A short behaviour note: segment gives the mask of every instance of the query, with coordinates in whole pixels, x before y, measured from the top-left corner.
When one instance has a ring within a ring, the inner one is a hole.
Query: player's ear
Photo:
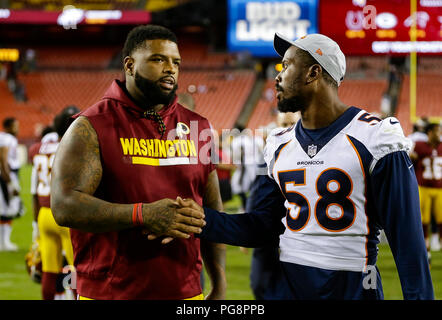
[[[123,64],[126,75],[134,76],[134,60],[132,57],[128,56],[126,56],[123,61]]]
[[[319,79],[322,73],[322,67],[318,64],[314,64],[310,66],[307,73],[307,78],[306,80],[307,84]]]

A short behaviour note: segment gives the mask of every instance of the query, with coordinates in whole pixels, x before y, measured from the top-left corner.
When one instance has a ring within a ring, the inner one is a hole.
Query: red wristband
[[[143,225],[142,208],[142,203],[137,203],[135,204],[134,205],[132,215],[132,219],[134,226],[141,226]]]

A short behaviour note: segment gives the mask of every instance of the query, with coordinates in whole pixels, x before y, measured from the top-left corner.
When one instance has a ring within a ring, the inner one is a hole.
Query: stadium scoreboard
[[[18,61],[19,57],[19,50],[17,49],[4,48],[0,48],[0,62],[14,62]]]

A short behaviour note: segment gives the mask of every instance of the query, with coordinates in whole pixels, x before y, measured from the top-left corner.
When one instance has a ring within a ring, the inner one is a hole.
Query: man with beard
[[[77,291],[80,299],[202,299],[200,280],[203,259],[212,283],[208,299],[223,299],[225,292],[224,260],[225,256],[224,246],[201,241],[194,237],[204,225],[203,214],[178,214],[175,200],[179,195],[194,199],[198,204],[221,210],[222,206],[215,167],[210,161],[206,138],[210,139],[210,125],[206,119],[180,105],[175,94],[181,59],[175,34],[162,26],[148,25],[134,28],[128,35],[123,51],[126,81],[115,80],[99,102],[77,115],[60,143],[53,166],[51,188],[51,207],[56,221],[59,225],[70,227],[76,272]],[[154,241],[148,241],[146,233],[161,236]],[[179,238],[168,245],[170,235]]]
[[[281,267],[294,299],[384,299],[380,276],[376,264],[379,229],[384,229],[396,263],[405,299],[433,299],[434,295],[420,219],[418,188],[412,164],[407,153],[412,143],[404,137],[399,122],[394,118],[380,119],[359,108],[345,105],[338,97],[338,87],[345,76],[345,58],[337,43],[321,34],[311,34],[292,42],[277,33],[274,39],[275,49],[282,58],[282,70],[276,77],[278,107],[281,112],[301,112],[301,120],[292,128],[274,131],[267,140],[265,155],[268,175],[266,188],[259,189],[263,194],[262,205],[247,214],[229,215],[207,208],[203,209],[191,200],[179,200],[181,213],[204,212],[207,224],[199,236],[203,239],[241,246],[257,247],[279,243]]]

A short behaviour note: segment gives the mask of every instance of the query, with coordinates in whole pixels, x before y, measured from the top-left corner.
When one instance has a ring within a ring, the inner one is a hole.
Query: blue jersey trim
[[[287,144],[291,142],[291,140],[289,140],[289,141],[280,145],[274,153],[274,155],[272,159],[271,158],[270,166],[270,170],[272,178],[274,178],[273,175],[273,168],[279,156],[279,155],[282,150]]]
[[[325,128],[314,130],[310,130],[303,128],[301,120],[300,122],[299,120],[296,126],[295,131],[296,138],[307,155],[312,158],[335,136],[346,126],[350,123],[355,116],[362,110],[352,106],[345,111],[342,115],[331,124]],[[315,154],[311,155],[308,152],[308,146],[316,146],[316,150]],[[317,139],[312,139],[308,132],[316,132],[312,134]]]
[[[368,220],[368,224],[369,232],[367,236],[366,251],[367,249],[367,265],[375,265],[377,260],[377,256],[378,250],[377,245],[379,241],[378,237],[380,233],[380,229],[377,222],[376,211],[373,198],[371,191],[372,190],[369,170],[371,164],[373,160],[373,156],[365,146],[362,142],[351,136],[347,135],[348,138],[353,145],[356,150],[355,151],[358,155],[362,163],[365,179],[365,195],[366,200],[365,205],[365,213]]]

